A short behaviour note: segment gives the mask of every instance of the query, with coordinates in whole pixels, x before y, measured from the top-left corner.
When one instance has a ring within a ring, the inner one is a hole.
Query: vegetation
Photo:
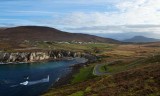
[[[96,64],[92,64],[87,67],[81,68],[79,72],[74,77],[72,81],[72,84],[61,87],[51,89],[43,96],[159,96],[160,94],[160,55],[157,53],[160,52],[160,48],[156,46],[156,50],[155,52],[155,47],[143,47],[147,45],[142,45],[139,49],[139,45],[125,45],[115,46],[116,45],[109,50],[105,50],[97,52],[94,53],[98,56],[99,56],[99,61],[96,62]],[[98,76],[93,78],[92,71],[90,70],[93,70],[93,66],[97,64],[104,64],[98,69],[102,72],[105,72],[110,73],[103,76]]]
[[[100,67],[99,71],[102,72],[107,72],[108,70],[107,69],[107,65],[104,65]]]
[[[0,49],[6,49],[1,51],[3,51],[14,52],[18,50],[22,50],[25,49],[25,50],[42,49],[46,50],[61,49],[76,51],[90,53],[96,55],[98,58],[97,62],[86,66],[81,68],[78,73],[75,73],[72,79],[70,84],[54,88],[51,88],[48,92],[43,95],[46,96],[159,96],[160,94],[160,56],[158,53],[160,52],[160,48],[159,43],[147,44],[135,45],[137,44],[112,44],[88,42],[79,43],[71,42],[52,42],[44,41],[46,42],[38,41],[33,42],[29,41],[25,41],[27,42],[23,42],[15,44],[17,46],[10,45],[6,42],[0,43]],[[100,72],[105,73],[109,73],[102,76],[94,76],[93,74],[94,66],[98,64],[105,64],[99,68]],[[11,48],[14,47],[15,49]]]
[[[83,91],[79,91],[70,95],[67,96],[84,96],[84,92]]]
[[[84,81],[90,79],[94,78],[95,76],[91,73],[93,73],[93,66],[88,66],[90,67],[81,68],[79,72],[80,73],[78,73],[73,76],[73,80],[72,81],[71,80],[72,84]]]
[[[0,41],[0,51],[3,52],[31,51],[40,50],[53,50],[62,49],[88,53],[95,54],[98,58],[97,62],[86,66],[81,68],[78,73],[75,73],[72,79],[70,84],[65,85],[54,88],[50,88],[43,96],[160,96],[160,46],[159,42],[147,44],[115,44],[117,41],[110,39],[107,40],[109,42],[114,42],[114,44],[102,43],[96,43],[96,41],[105,42],[106,43],[106,39],[94,37],[95,36],[83,35],[79,34],[75,35],[68,33],[62,33],[55,29],[44,27],[45,28],[38,27],[36,28],[27,26],[29,27],[19,27],[8,29],[11,31],[2,32],[3,35]],[[99,64],[105,64],[98,69],[102,73],[108,73],[110,74],[105,74],[101,76],[95,76],[92,74],[95,66]],[[5,40],[7,36],[10,39]],[[29,34],[30,32],[36,34]],[[21,33],[27,33],[25,34],[19,34]],[[20,36],[22,38],[16,38]],[[79,40],[84,42],[78,42]],[[46,30],[45,32],[44,34],[44,30]],[[38,34],[42,34],[41,36]]]
[[[93,95],[102,96],[159,96],[160,94],[160,62],[158,63],[153,63],[143,64],[146,66],[140,66],[137,68],[133,68],[129,70],[117,73],[112,75],[104,76],[90,80],[86,81],[87,82],[78,83],[73,85],[69,85],[65,87],[64,89],[66,88],[67,87],[67,90],[64,90],[62,89],[64,88],[60,88],[53,91],[49,91],[53,94],[51,95],[46,94],[45,96],[65,96],[70,94],[74,94],[80,91],[80,92],[84,94],[79,96],[95,96]],[[61,90],[66,91],[62,93],[61,93],[57,90]],[[149,60],[148,58],[145,60]],[[141,63],[138,64],[141,65]]]
[[[58,49],[59,51],[59,49],[64,50],[64,49],[67,50],[77,51],[81,52],[85,52],[95,54],[100,54],[107,51],[108,50],[112,50],[113,46],[114,47],[116,46],[113,44],[99,43],[95,43],[83,42],[82,44],[69,42],[57,42],[41,41],[32,41],[24,42],[26,41],[19,43],[15,44],[15,42],[11,43],[13,42],[5,42],[7,43],[3,42],[3,44],[0,40],[0,50],[6,49],[3,51],[14,52],[22,50],[31,50],[35,49],[54,50]]]
[[[99,54],[97,53],[103,52],[107,50],[111,50],[114,45],[112,44],[98,43],[93,44],[87,43],[81,44],[67,43],[68,44],[64,43],[53,43],[49,44],[45,42],[39,42],[34,45],[37,45],[37,47],[42,48],[59,49],[64,49],[64,48],[68,50],[82,51],[95,53]]]

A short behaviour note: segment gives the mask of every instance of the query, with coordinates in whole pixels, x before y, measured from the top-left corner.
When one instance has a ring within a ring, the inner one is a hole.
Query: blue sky
[[[108,3],[107,6],[102,1],[97,3],[97,1],[92,2],[88,2],[87,0],[49,0],[0,0],[0,24],[3,25],[7,24],[10,25],[22,25],[20,24],[29,25],[40,25],[57,26],[57,24],[54,25],[54,20],[64,18],[70,14],[78,12],[84,12],[88,13],[93,12],[99,12],[114,11],[117,9],[110,3]],[[49,22],[52,20],[53,20],[53,22]],[[52,24],[49,24],[50,23]]]
[[[160,38],[160,0],[0,0],[0,26],[3,27],[18,26],[27,25],[31,25],[46,26],[58,28],[58,29],[71,32],[91,33],[97,34],[101,33],[102,34],[121,33],[134,32],[149,33],[153,33],[153,37]]]

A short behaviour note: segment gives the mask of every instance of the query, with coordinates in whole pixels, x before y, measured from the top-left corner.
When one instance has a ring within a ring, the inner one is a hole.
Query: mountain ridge
[[[120,41],[108,38],[105,38],[92,35],[79,33],[72,33],[61,31],[57,29],[49,27],[39,26],[19,26],[17,27],[7,28],[0,30],[0,36],[1,40],[3,40],[18,41],[28,40],[35,41],[35,40],[40,41],[73,41],[90,42],[95,42],[112,43],[117,43]]]
[[[143,43],[152,42],[156,42],[160,41],[160,39],[151,38],[143,36],[136,36],[132,37],[133,38],[123,40],[123,42],[139,42],[137,43],[143,42],[141,43],[145,42]]]

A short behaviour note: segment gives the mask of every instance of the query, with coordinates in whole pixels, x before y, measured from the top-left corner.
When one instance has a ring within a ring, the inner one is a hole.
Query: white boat
[[[27,81],[20,83],[22,85],[28,85],[29,82]]]
[[[31,85],[35,85],[36,84],[49,82],[49,76],[48,74],[47,78],[44,78],[40,80],[32,81],[26,81],[19,84],[21,85],[25,85],[23,86]]]

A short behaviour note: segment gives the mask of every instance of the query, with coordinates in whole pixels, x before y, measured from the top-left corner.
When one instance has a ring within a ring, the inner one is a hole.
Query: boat
[[[28,85],[29,82],[27,81],[20,83],[20,85]]]

